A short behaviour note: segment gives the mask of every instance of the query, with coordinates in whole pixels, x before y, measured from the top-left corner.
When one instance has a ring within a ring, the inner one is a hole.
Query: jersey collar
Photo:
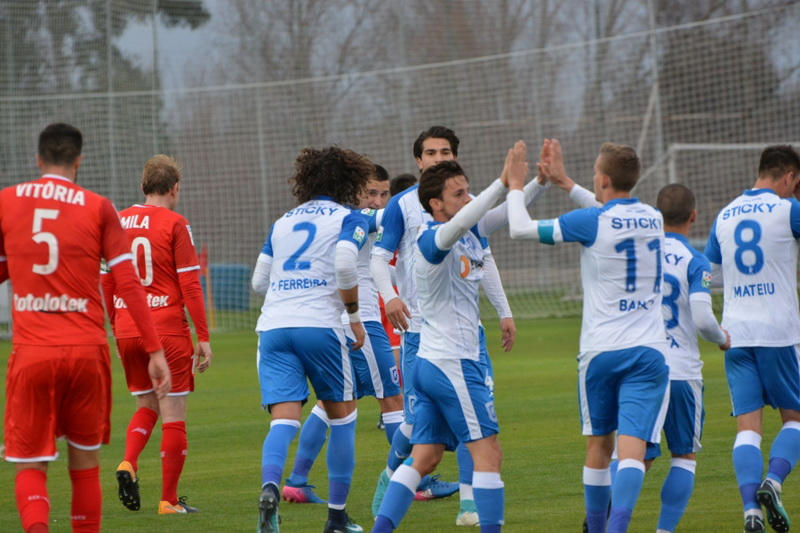
[[[68,178],[60,175],[48,173],[49,174],[46,174],[42,175],[40,179],[46,178],[49,179],[56,179],[66,181],[72,183],[72,181]]]
[[[638,198],[631,197],[629,198],[619,198],[608,201],[603,207],[610,207],[614,205],[622,204],[623,205],[636,203],[640,202]]]
[[[690,246],[690,244],[687,238],[683,235],[678,233],[670,232],[665,232],[665,237],[673,238],[677,240],[688,246]]]
[[[745,190],[743,194],[750,196],[755,196],[764,193],[769,193],[777,196],[777,194],[774,190],[767,188],[762,188],[758,189],[753,189]]]
[[[334,200],[331,196],[323,195],[313,196],[312,200],[321,200],[334,201]]]

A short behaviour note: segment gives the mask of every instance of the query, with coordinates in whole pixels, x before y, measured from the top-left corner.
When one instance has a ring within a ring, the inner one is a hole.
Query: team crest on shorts
[[[485,403],[485,408],[486,406],[487,413],[491,421],[497,423],[498,419],[496,413],[494,404],[493,400]]]
[[[414,395],[409,395],[408,398],[408,408],[410,413],[414,413],[416,401],[417,401],[417,397]]]
[[[399,385],[399,374],[398,370],[396,366],[392,366],[390,370],[390,376],[393,384],[398,385]]]

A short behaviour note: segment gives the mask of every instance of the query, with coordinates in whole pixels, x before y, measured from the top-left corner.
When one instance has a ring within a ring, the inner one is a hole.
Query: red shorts
[[[63,435],[72,446],[86,450],[94,450],[109,442],[111,394],[111,377],[108,345],[45,346],[13,345],[6,378],[5,435],[5,458],[11,462],[51,461],[57,457],[55,439]]]
[[[194,379],[192,370],[193,362],[193,345],[191,336],[165,335],[159,336],[171,374],[172,386],[171,391],[167,394],[174,396],[184,395],[194,390]],[[118,354],[122,362],[129,391],[134,395],[138,395],[153,392],[154,388],[148,372],[149,354],[145,349],[141,338],[126,338],[117,340]]]
[[[396,333],[393,326],[389,320],[385,312],[383,299],[379,297],[379,304],[381,315],[381,322],[386,332],[389,339],[390,345],[394,349],[399,349],[401,346],[401,339],[400,335]]]

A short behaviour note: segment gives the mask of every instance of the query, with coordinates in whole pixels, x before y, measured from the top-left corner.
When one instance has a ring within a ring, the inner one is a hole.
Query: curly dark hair
[[[371,177],[375,175],[375,165],[367,158],[351,150],[333,146],[320,149],[308,147],[301,151],[295,162],[296,174],[290,179],[293,193],[299,203],[304,203],[318,196],[328,196],[340,204],[354,206],[358,205],[359,195]]]

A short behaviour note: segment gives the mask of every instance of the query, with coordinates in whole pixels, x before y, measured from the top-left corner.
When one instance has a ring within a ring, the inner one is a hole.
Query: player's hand
[[[159,349],[158,351],[149,353],[150,359],[148,365],[148,373],[152,382],[157,399],[163,399],[171,389],[171,376],[169,368],[166,361],[163,349]]]
[[[212,356],[212,351],[209,342],[197,342],[194,353],[194,367],[193,369],[200,373],[205,371],[210,367]]]
[[[567,192],[571,191],[575,183],[567,174],[565,169],[562,150],[558,139],[545,139],[540,154],[540,160],[537,164],[537,169],[539,173],[545,175],[548,181],[549,181]]]
[[[406,305],[399,297],[395,297],[388,302],[385,302],[384,307],[386,315],[389,320],[395,329],[404,332],[408,329],[408,319],[410,319],[411,315]]]
[[[350,327],[355,337],[355,341],[350,345],[351,349],[355,350],[359,349],[364,345],[366,337],[365,329],[362,322],[350,322]]]
[[[730,347],[731,342],[730,335],[728,331],[723,329],[724,332],[726,337],[726,341],[724,344],[720,344],[719,346],[720,350],[725,351],[726,351],[731,348]]]
[[[529,170],[527,160],[527,148],[524,141],[518,140],[512,148],[508,151],[504,168],[504,172],[507,182],[508,189],[522,189]]]
[[[507,317],[500,320],[501,338],[501,344],[505,352],[509,352],[513,347],[515,342],[516,330],[514,319],[511,317]]]

